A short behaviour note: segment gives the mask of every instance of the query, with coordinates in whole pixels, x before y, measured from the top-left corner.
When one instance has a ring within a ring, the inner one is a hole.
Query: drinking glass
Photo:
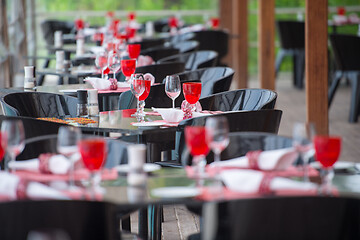
[[[145,104],[145,100],[148,96],[150,92],[151,86],[151,80],[147,79],[144,79],[145,87],[145,88],[144,92],[140,95],[138,101],[139,99],[138,109],[139,107],[138,115],[141,116],[145,116],[144,110]]]
[[[209,147],[206,140],[206,128],[202,126],[186,126],[185,129],[185,139],[187,147],[188,147],[193,158],[194,176],[197,177],[202,177],[204,176],[206,161],[205,157],[208,153],[209,151]]]
[[[80,141],[81,137],[81,133],[80,129],[75,127],[69,126],[61,126],[58,131],[57,146],[57,151],[61,154],[65,156],[70,162],[69,179],[69,183],[70,189],[74,189],[75,188],[74,179],[74,167],[75,163],[73,158],[78,152],[78,142]]]
[[[222,117],[210,117],[206,119],[206,139],[208,144],[210,148],[214,153],[215,159],[214,157],[214,162],[216,163],[220,162],[220,155],[223,150],[228,146],[229,142],[229,131],[228,122],[226,117],[220,116]],[[216,172],[217,174],[217,170],[216,168]],[[217,166],[217,164],[214,165]]]
[[[293,127],[293,146],[299,154],[301,162],[302,162],[304,174],[304,182],[309,182],[308,170],[309,156],[313,151],[313,139],[315,135],[315,127],[313,123],[300,122],[296,122]]]
[[[323,171],[321,175],[322,181],[320,188],[320,193],[327,195],[331,195],[332,180],[334,176],[333,165],[337,161],[340,154],[341,148],[341,141],[342,143],[341,137],[337,136],[314,136],[314,143],[316,159],[321,163]]]
[[[108,63],[108,57],[106,52],[104,51],[105,52],[100,52],[96,55],[95,64],[97,68],[101,70],[101,78],[104,78],[104,69],[107,67]]]
[[[131,116],[139,117],[143,117],[144,116],[140,116],[139,97],[144,93],[145,89],[145,82],[144,75],[141,73],[136,73],[138,74],[133,74],[131,75],[130,84],[131,91],[137,99],[137,112]],[[137,119],[142,121],[144,120],[140,118],[139,118]]]
[[[78,143],[78,148],[82,157],[83,164],[90,172],[90,183],[91,191],[90,191],[93,195],[93,199],[97,198],[96,197],[96,189],[99,189],[99,184],[101,180],[100,171],[105,161],[107,154],[107,147],[105,138],[91,137],[81,139]]]
[[[122,60],[121,61],[121,68],[124,75],[126,77],[129,79],[131,76],[131,75],[135,73],[136,67],[136,59],[124,59]]]
[[[139,44],[130,44],[127,46],[129,57],[132,59],[137,59],[139,57],[141,49],[141,45]]]
[[[113,71],[113,78],[116,79],[116,73],[120,68],[121,61],[121,57],[119,53],[115,51],[110,51],[108,58],[108,65],[109,69]]]
[[[193,117],[192,116],[192,112],[193,112],[195,108],[195,104],[199,99],[201,95],[201,89],[202,85],[201,82],[185,82],[187,83],[183,83],[183,93],[186,100],[190,105],[187,109],[183,109],[184,113],[184,119]]]
[[[21,120],[4,120],[2,123],[1,128],[1,132],[6,135],[7,143],[6,150],[10,157],[10,162],[15,162],[17,156],[22,152],[25,146],[25,133],[23,124]],[[10,163],[5,163],[5,170],[8,171],[8,164]]]
[[[165,91],[168,97],[172,99],[172,107],[174,110],[175,106],[175,99],[180,95],[181,89],[180,79],[178,75],[169,75],[171,76],[166,76],[165,83]]]

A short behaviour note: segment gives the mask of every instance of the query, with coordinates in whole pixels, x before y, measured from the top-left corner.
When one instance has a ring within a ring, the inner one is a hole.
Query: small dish
[[[156,171],[162,168],[161,167],[161,166],[157,164],[151,163],[145,163],[143,167],[143,171],[146,172],[151,172]],[[130,170],[130,166],[127,164],[123,164],[115,166],[115,168],[118,172],[123,173],[128,173]]]
[[[180,198],[190,198],[195,197],[201,194],[201,190],[195,187],[191,187],[177,186],[175,187],[168,187],[158,188],[151,190],[151,195],[155,197],[162,198],[167,198],[171,199]]]

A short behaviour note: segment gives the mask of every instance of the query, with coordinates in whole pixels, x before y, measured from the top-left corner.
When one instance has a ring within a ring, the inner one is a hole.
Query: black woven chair
[[[305,63],[305,23],[297,21],[276,21],[280,40],[281,47],[277,54],[275,68],[277,74],[280,69],[282,62],[286,56],[293,56],[293,83],[295,87],[301,89],[303,88]]]
[[[188,71],[177,74],[182,82],[189,81],[201,81],[202,85],[201,98],[209,96],[212,94],[228,91],[230,87],[234,73],[233,69],[226,67],[211,67],[207,68],[198,69],[193,71]],[[165,78],[163,82],[165,83]]]
[[[185,41],[189,41],[194,39],[195,35],[193,32],[187,32],[189,33],[178,34],[170,37],[168,41],[168,43],[173,44],[174,44]]]
[[[203,51],[198,51],[186,53],[183,53],[175,55],[160,59],[157,63],[172,62],[184,62],[185,64],[185,69],[188,70],[194,70],[207,67],[212,67],[216,65],[217,58],[218,54],[214,51],[205,50]]]
[[[113,204],[105,202],[89,201],[67,201],[54,200],[50,201],[13,201],[0,203],[0,222],[2,229],[0,236],[1,239],[10,239],[19,240],[28,239],[30,232],[36,232],[50,234],[49,239],[109,239],[121,239],[117,214],[117,207]]]
[[[162,63],[150,65],[139,67],[137,67],[135,72],[138,73],[151,73],[155,78],[155,83],[162,83],[164,78],[168,75],[176,74],[177,73],[185,71],[185,67],[184,63],[180,62],[165,62],[163,63]]]
[[[161,46],[165,43],[165,39],[159,38],[145,38],[140,41],[131,43],[134,44],[140,44],[141,46],[141,50],[143,50],[159,46]]]
[[[214,111],[230,111],[245,110],[249,111],[251,110],[270,109],[274,109],[277,97],[277,93],[273,91],[265,89],[241,89],[214,94],[210,96],[202,98],[201,97],[199,101],[203,109]]]
[[[173,47],[179,50],[179,53],[185,53],[199,50],[199,42],[195,41],[183,41],[181,42],[180,42],[172,44],[172,48]]]
[[[53,20],[49,19],[42,22],[41,25],[42,33],[47,45],[50,46],[54,45],[54,33],[57,31],[62,31],[63,34],[68,34],[73,33],[75,32],[75,28],[74,23],[69,21]],[[64,40],[64,43],[75,43],[72,41],[68,42]]]
[[[169,47],[162,46],[158,47],[155,47],[146,49],[141,51],[141,55],[150,56],[154,61],[158,61],[160,59],[170,56],[175,55],[181,53],[178,51],[180,50],[173,47]]]
[[[328,100],[328,104],[330,108],[332,101],[341,79],[343,78],[350,80],[351,85],[352,89],[351,98],[351,102],[349,118],[349,122],[354,123],[358,121],[359,110],[360,104],[360,64],[359,66],[360,58],[360,37],[353,35],[336,34],[332,34],[330,37],[330,41],[333,51],[337,68],[333,76],[333,79],[329,91]]]
[[[10,116],[19,116],[36,118],[45,117],[55,117],[59,118],[67,116],[68,117],[76,117],[77,103],[77,98],[69,96],[57,94],[50,93],[34,92],[19,92],[17,93],[12,93],[8,94],[1,98],[1,101],[5,115]]]
[[[227,239],[231,240],[248,239],[274,239],[283,240],[288,239],[297,240],[301,240],[305,239],[310,240],[322,239],[341,240],[360,239],[360,233],[358,227],[360,224],[360,202],[358,198],[346,197],[299,196],[295,197],[265,197],[253,199],[244,199],[215,203],[211,206],[207,205],[203,210],[204,223],[201,235],[198,239]]]
[[[229,39],[229,34],[227,31],[223,30],[202,30],[204,31],[200,31],[194,32],[194,37],[191,39],[199,42],[199,50],[212,50],[218,53],[218,57],[216,65],[219,66],[224,66],[224,65],[221,61],[223,57],[227,55],[228,51]]]
[[[210,117],[220,117],[222,116],[227,118],[230,132],[260,132],[277,134],[280,125],[282,114],[282,110],[270,109],[265,110],[249,111],[229,112],[212,116],[197,117],[181,121],[177,129],[175,147],[175,164],[181,163],[182,166],[191,165],[191,157],[185,143],[185,138],[184,131],[186,126],[205,126],[206,119]],[[227,149],[222,154],[222,159],[229,159],[242,155],[235,155],[244,153],[236,147],[239,143],[236,144],[232,142]],[[213,162],[213,153],[206,155],[207,163]],[[237,150],[233,150],[234,146]]]

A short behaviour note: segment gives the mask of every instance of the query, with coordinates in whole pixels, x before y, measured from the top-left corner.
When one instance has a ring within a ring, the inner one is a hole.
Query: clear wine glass
[[[218,117],[210,117],[206,119],[206,134],[207,142],[210,148],[214,153],[215,157],[214,159],[215,165],[215,167],[219,161],[220,163],[220,155],[223,150],[228,146],[229,142],[229,132],[228,121],[226,117],[220,116]]]
[[[7,145],[6,150],[10,157],[10,162],[6,164],[5,162],[5,170],[9,172],[8,164],[11,162],[15,162],[16,158],[23,150],[25,146],[25,133],[23,124],[21,120],[4,120],[2,123],[1,128],[1,132],[5,134],[6,136],[7,141]]]
[[[316,160],[320,162],[322,166],[322,172],[321,174],[322,178],[322,182],[318,191],[322,194],[328,195],[332,195],[332,181],[334,174],[333,166],[338,159],[341,151],[341,145],[342,139],[338,136],[314,136],[314,144],[315,150]]]
[[[143,116],[140,116],[139,111],[140,113],[139,98],[144,92],[145,90],[145,82],[144,75],[141,73],[137,73],[131,75],[130,83],[131,91],[137,99],[137,112],[131,116],[140,117],[142,117],[137,120],[142,121],[143,121]]]
[[[301,161],[303,165],[304,176],[304,182],[309,182],[308,169],[309,160],[310,156],[314,152],[313,143],[313,139],[316,133],[315,129],[315,125],[312,123],[300,122],[296,122],[293,127],[293,146],[299,154],[300,158]]]
[[[175,99],[180,95],[181,89],[180,79],[178,75],[169,75],[171,76],[166,76],[165,83],[165,91],[168,97],[172,99],[172,108],[175,108]]]
[[[81,137],[81,133],[80,129],[72,126],[61,126],[58,131],[57,147],[57,151],[61,154],[65,156],[70,162],[69,179],[69,183],[70,189],[74,189],[75,188],[74,179],[74,167],[75,163],[73,158],[75,157],[78,152],[78,142],[80,141]]]
[[[108,57],[108,65],[109,69],[113,71],[113,78],[116,79],[116,72],[120,69],[121,63],[121,57],[119,53],[114,50],[115,51],[110,51]]]
[[[101,78],[104,78],[104,69],[107,67],[108,63],[108,57],[106,52],[105,51],[101,51],[103,52],[100,52],[96,55],[95,64],[97,68],[101,70]]]

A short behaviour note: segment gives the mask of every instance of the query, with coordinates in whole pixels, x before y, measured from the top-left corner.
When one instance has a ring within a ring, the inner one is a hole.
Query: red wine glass
[[[143,121],[143,116],[140,115],[139,97],[145,92],[145,79],[143,74],[141,73],[131,74],[130,85],[131,91],[133,94],[137,99],[137,109],[136,113],[131,116],[133,116],[138,118],[138,121]]]
[[[139,44],[130,44],[126,47],[128,48],[128,53],[130,58],[133,59],[137,59],[139,57],[141,49],[141,45]]]
[[[188,147],[193,158],[194,176],[196,177],[200,177],[204,176],[204,174],[206,162],[205,156],[207,155],[209,151],[209,147],[206,140],[206,128],[202,126],[186,126],[185,129],[185,139],[187,147]]]
[[[341,137],[335,136],[315,136],[314,139],[315,154],[317,161],[319,161],[322,166],[323,171],[322,176],[322,182],[320,188],[320,193],[331,195],[331,189],[332,179],[334,176],[333,166],[338,159],[341,149],[341,141],[342,143]]]
[[[138,115],[143,116],[145,116],[144,110],[145,104],[145,100],[148,96],[150,92],[151,86],[151,80],[145,79],[144,81],[145,85],[145,89],[143,93],[139,97],[139,102],[138,106],[139,110]]]
[[[102,138],[89,137],[83,139],[79,141],[78,145],[79,151],[82,157],[83,164],[90,172],[91,191],[93,194],[93,198],[95,199],[96,188],[99,188],[100,176],[99,177],[100,170],[104,163],[107,155],[107,149],[106,140]]]
[[[105,52],[101,52],[96,55],[95,64],[97,67],[97,68],[101,70],[101,77],[103,80],[104,76],[104,71],[107,67],[108,63],[108,56],[106,52],[104,51]]]
[[[189,108],[185,109],[183,109],[184,113],[184,118],[191,118],[192,116],[192,112],[194,111],[196,102],[198,101],[201,95],[201,89],[202,85],[201,82],[185,82],[187,83],[183,83],[183,93],[186,100],[190,105]]]
[[[124,75],[128,80],[131,76],[131,75],[135,73],[136,67],[136,60],[134,59],[124,59],[122,60],[121,61],[121,69]]]

